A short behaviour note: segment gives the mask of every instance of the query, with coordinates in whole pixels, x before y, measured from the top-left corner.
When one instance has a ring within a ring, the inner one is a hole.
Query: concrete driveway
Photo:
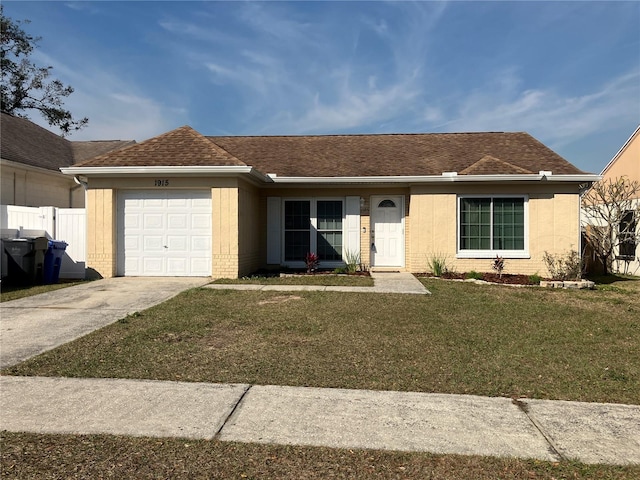
[[[209,282],[209,278],[120,277],[99,280],[38,295],[1,303],[0,308],[0,368],[8,367],[82,336],[137,311],[141,311],[164,301],[185,290],[203,285]]]

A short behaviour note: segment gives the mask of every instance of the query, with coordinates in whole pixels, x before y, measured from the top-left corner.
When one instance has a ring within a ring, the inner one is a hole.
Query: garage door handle
[[[169,247],[165,245],[164,248],[167,249]]]

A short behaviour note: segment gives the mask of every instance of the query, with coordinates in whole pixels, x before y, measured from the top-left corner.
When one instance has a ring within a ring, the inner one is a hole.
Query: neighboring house
[[[323,268],[342,265],[347,253],[360,253],[362,262],[377,270],[425,272],[430,256],[445,256],[456,271],[490,271],[491,259],[498,255],[506,258],[506,273],[547,275],[543,252],[564,253],[579,247],[580,190],[599,177],[584,173],[526,133],[476,133],[233,137],[207,137],[185,126],[138,144],[61,169],[87,185],[88,265],[105,277],[120,275],[238,277],[268,266],[302,267],[306,252],[317,252]]]
[[[85,207],[85,190],[70,177],[62,174],[60,168],[70,166],[74,163],[135,143],[131,141],[70,141],[45,129],[26,119],[1,113],[0,126],[0,152],[1,204],[32,207],[49,206],[65,208]]]
[[[604,168],[601,174],[603,181],[609,181],[624,177],[631,182],[640,182],[640,127],[639,125],[622,147]],[[626,240],[614,251],[613,271],[620,273],[630,273],[636,275],[640,274],[640,253],[637,240],[640,227],[640,218],[636,218],[633,211],[629,210],[623,219],[620,229],[624,231],[634,230],[637,235],[627,235]],[[640,196],[636,196],[634,206],[640,201]]]

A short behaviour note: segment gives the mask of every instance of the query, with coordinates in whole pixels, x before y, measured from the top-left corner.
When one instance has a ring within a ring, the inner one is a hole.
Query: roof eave
[[[466,183],[475,183],[479,182],[492,183],[546,181],[579,183],[596,181],[600,179],[600,175],[588,174],[518,174],[496,175],[444,175],[420,176],[380,176],[358,177],[283,177],[275,175],[267,175],[276,184],[306,184],[310,183],[317,184],[372,184],[393,183],[410,184],[449,183],[453,182]]]
[[[63,174],[70,175],[83,175],[89,177],[110,177],[123,174],[137,176],[160,175],[182,176],[205,175],[227,176],[244,175],[249,175],[257,179],[267,183],[272,183],[271,179],[254,168],[249,166],[150,166],[138,167],[134,166],[98,167],[72,167],[74,166],[60,169]]]

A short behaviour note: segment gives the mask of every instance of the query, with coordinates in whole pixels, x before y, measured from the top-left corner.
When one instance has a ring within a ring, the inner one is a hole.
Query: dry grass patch
[[[624,466],[586,465],[573,462],[556,463],[528,460],[418,453],[390,452],[371,450],[351,450],[311,447],[227,443],[195,440],[136,438],[101,435],[84,436],[64,435],[41,435],[2,432],[2,478],[10,479],[105,478],[133,479],[146,478],[197,479],[327,479],[436,479],[440,480],[547,479],[585,479],[620,480],[640,477],[640,466]]]
[[[433,295],[409,295],[321,292],[297,292],[295,301],[282,293],[195,289],[184,293],[167,302],[4,371],[18,375],[133,378],[432,392],[604,402],[637,403],[640,396],[640,295],[632,294],[640,283],[636,280],[610,286],[620,290],[572,291],[478,285],[427,279],[423,280]]]

